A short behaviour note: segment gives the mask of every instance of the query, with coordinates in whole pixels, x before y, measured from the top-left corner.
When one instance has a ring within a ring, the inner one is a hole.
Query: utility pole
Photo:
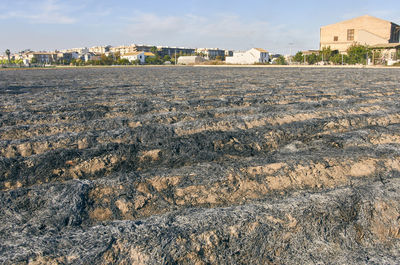
[[[175,48],[175,66],[177,63],[176,50]]]
[[[292,56],[291,58],[292,54],[292,45],[294,45],[294,43],[289,43],[290,50],[289,59],[289,64],[293,63],[292,62]]]

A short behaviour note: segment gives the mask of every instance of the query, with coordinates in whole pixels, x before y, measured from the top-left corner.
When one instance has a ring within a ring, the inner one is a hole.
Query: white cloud
[[[21,19],[26,20],[31,23],[48,24],[73,24],[78,20],[72,15],[67,15],[70,13],[70,9],[66,6],[57,0],[46,0],[39,3],[26,3],[23,9],[21,6],[11,6],[9,11],[4,13],[5,14],[0,14],[0,19],[4,20],[7,19]]]

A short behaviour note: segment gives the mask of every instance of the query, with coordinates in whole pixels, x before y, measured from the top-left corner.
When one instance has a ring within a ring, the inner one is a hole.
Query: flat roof
[[[371,48],[395,48],[400,47],[400,43],[387,43],[385,44],[380,44],[372,45]]]

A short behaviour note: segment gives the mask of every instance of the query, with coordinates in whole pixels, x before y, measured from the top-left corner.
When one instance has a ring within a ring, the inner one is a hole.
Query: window
[[[335,42],[338,41],[338,36],[334,36],[334,40]]]
[[[354,29],[348,29],[347,32],[347,41],[354,41]]]

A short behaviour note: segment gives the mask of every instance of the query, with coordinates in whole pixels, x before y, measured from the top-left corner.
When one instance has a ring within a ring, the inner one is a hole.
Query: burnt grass
[[[11,71],[0,71],[0,264],[400,264],[400,69],[239,68],[148,67],[143,68],[100,68]]]

